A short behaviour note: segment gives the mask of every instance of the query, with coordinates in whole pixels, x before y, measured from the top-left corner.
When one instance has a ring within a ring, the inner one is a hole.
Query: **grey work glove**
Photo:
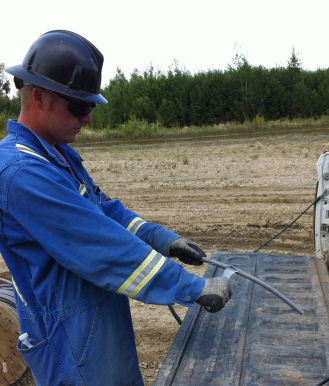
[[[200,297],[197,301],[198,304],[204,306],[205,310],[209,312],[217,312],[224,307],[224,306],[229,299],[231,295],[231,289],[229,284],[229,280],[225,277],[217,277],[205,279],[205,285],[203,289]]]
[[[192,265],[203,265],[201,258],[206,256],[205,252],[198,245],[192,241],[182,237],[180,237],[173,241],[170,247],[169,253],[170,257],[176,257],[184,263]]]

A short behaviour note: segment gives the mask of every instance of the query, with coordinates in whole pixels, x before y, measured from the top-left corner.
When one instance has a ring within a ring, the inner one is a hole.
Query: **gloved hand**
[[[180,237],[173,241],[170,247],[169,253],[170,257],[176,257],[184,263],[192,265],[202,265],[203,263],[201,260],[201,258],[206,256],[206,254],[197,244],[192,241],[182,237]]]
[[[224,307],[224,306],[229,299],[231,295],[231,289],[229,284],[229,280],[225,277],[217,277],[205,279],[205,285],[203,289],[200,297],[197,301],[197,303],[204,306],[205,310],[212,313],[217,312]]]

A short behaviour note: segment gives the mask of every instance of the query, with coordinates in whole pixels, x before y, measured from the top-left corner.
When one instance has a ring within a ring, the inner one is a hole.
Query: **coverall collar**
[[[20,123],[15,120],[8,120],[7,127],[7,132],[10,134],[15,134],[19,140],[24,142],[23,145],[33,146],[33,150],[44,153],[40,155],[45,156],[49,161],[63,167],[70,168],[69,164],[65,162],[55,150],[42,138],[34,132],[29,128]],[[59,145],[57,146],[60,151],[64,150],[64,145]],[[26,142],[25,144],[24,139]]]

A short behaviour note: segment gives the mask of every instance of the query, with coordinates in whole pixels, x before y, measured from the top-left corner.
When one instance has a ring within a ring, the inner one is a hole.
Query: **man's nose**
[[[83,117],[80,118],[80,120],[83,124],[87,125],[85,124],[90,124],[92,120],[91,115],[91,113],[89,113]]]

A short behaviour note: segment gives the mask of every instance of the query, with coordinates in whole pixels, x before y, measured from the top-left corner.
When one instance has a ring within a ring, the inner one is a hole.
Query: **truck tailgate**
[[[197,304],[189,309],[154,383],[155,386],[170,385],[222,385],[226,386],[245,385],[253,386],[260,385],[288,385],[308,386],[315,385],[329,374],[329,278],[327,268],[321,260],[306,256],[274,255],[255,253],[226,253],[214,252],[212,258],[237,267],[267,282],[285,295],[304,310],[305,315],[299,315],[281,300],[257,284],[236,275],[231,277],[232,298],[220,312],[214,314],[208,313]],[[224,270],[208,265],[204,277],[221,276]]]

